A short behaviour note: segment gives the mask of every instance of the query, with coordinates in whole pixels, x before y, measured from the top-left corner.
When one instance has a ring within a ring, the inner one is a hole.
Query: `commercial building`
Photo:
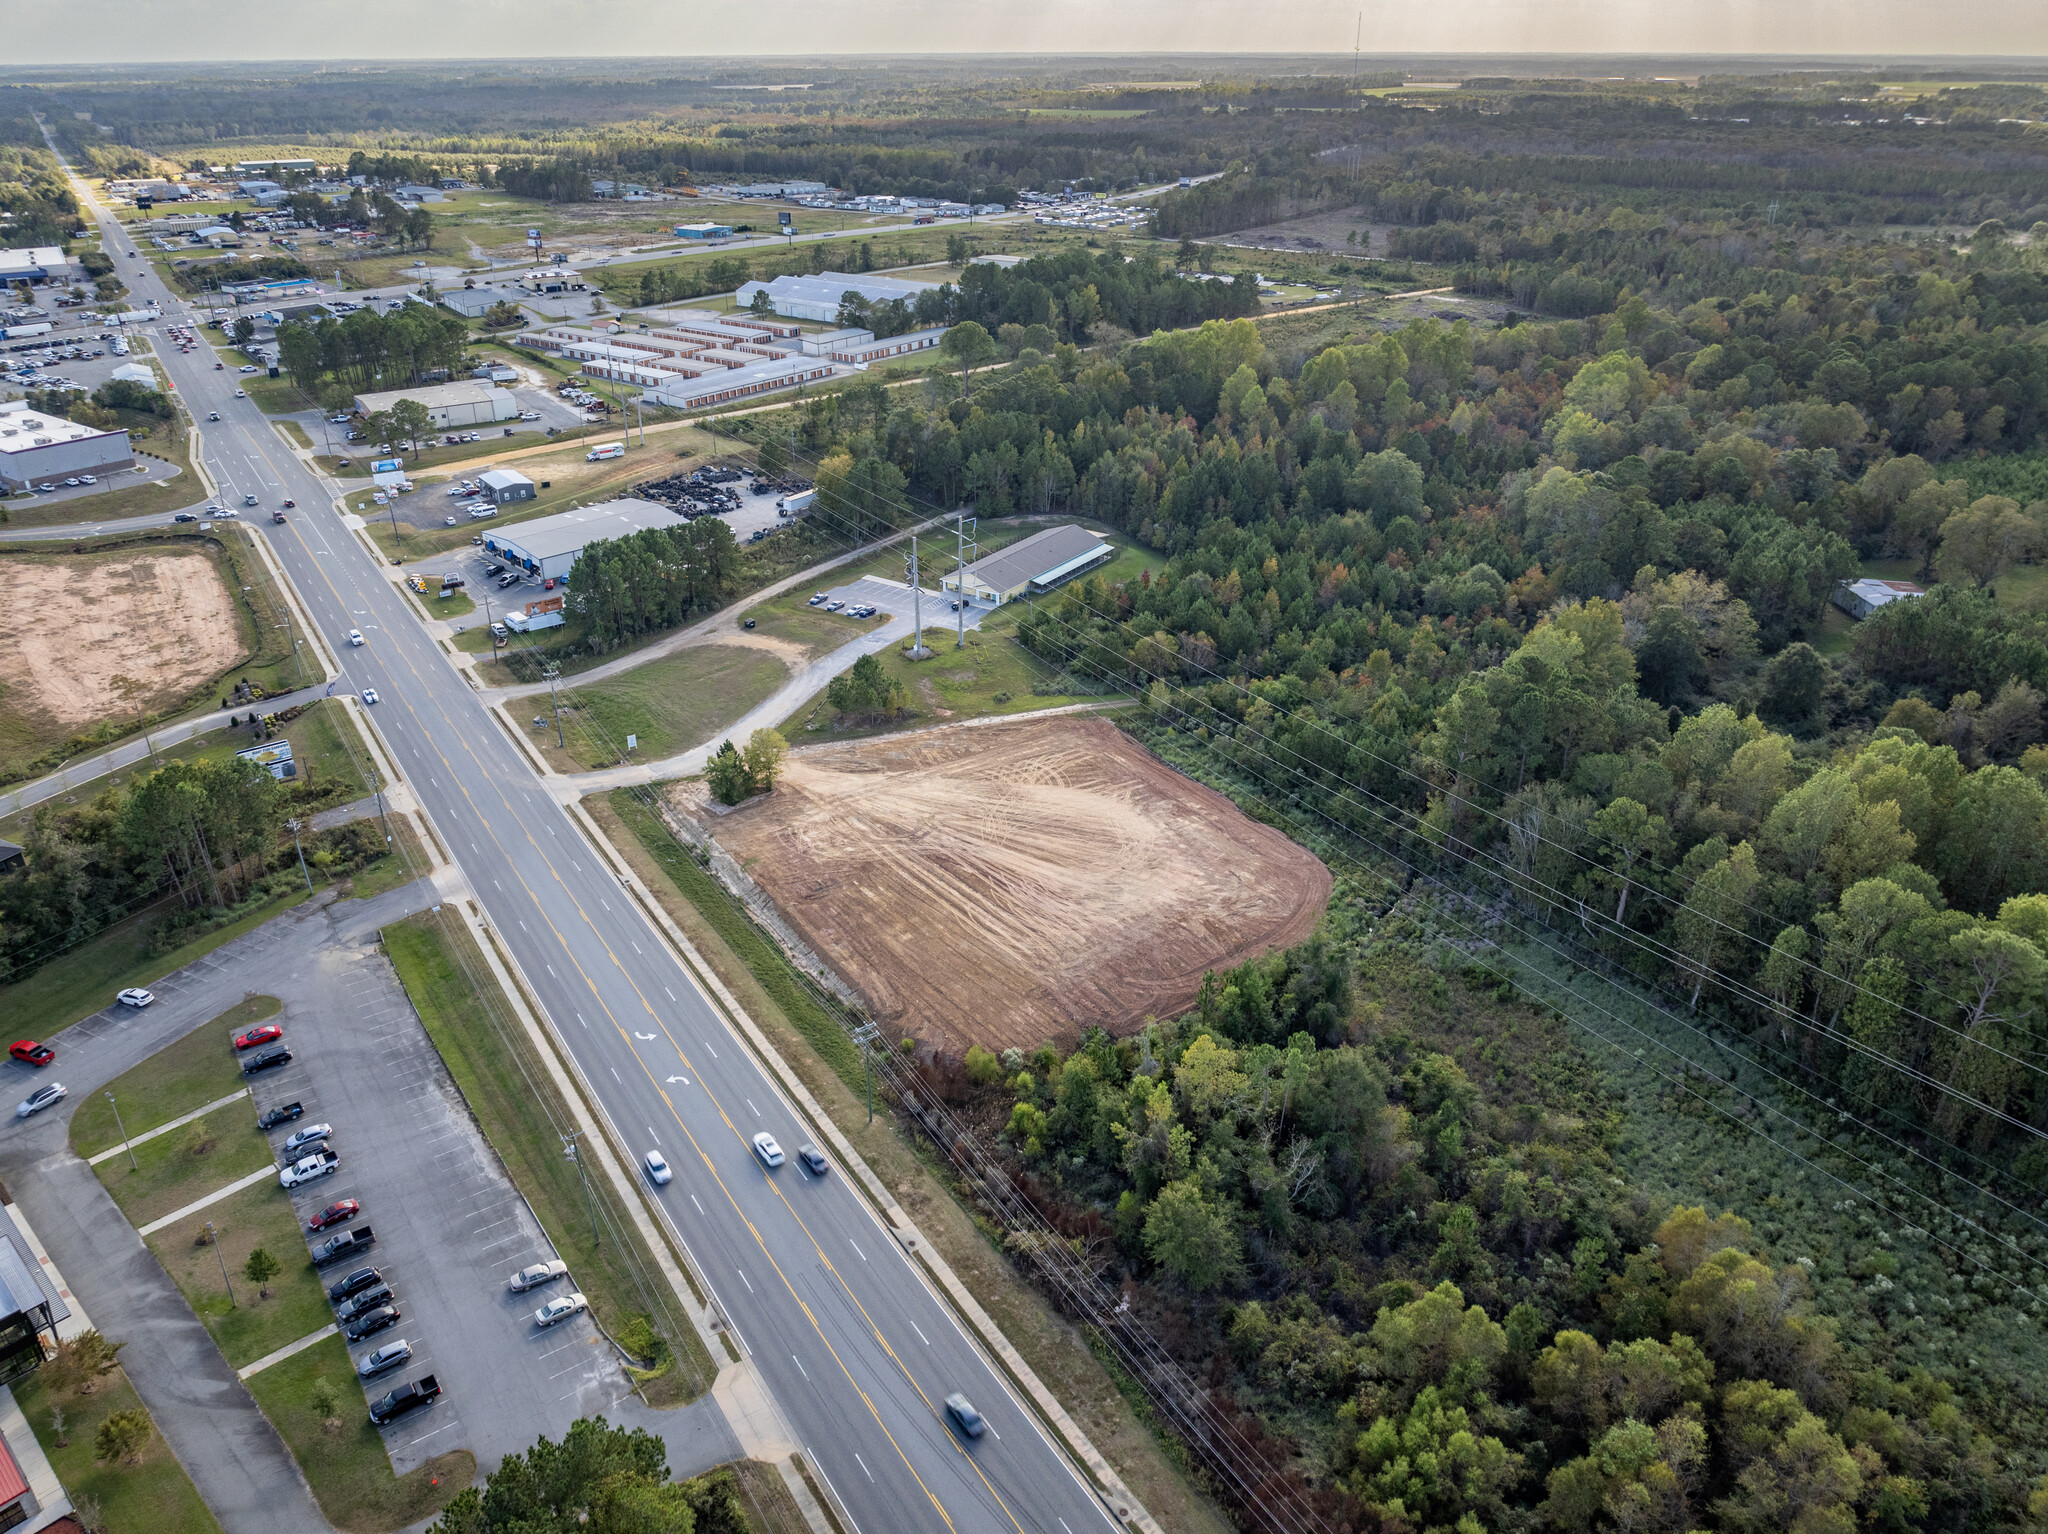
[[[60,247],[24,247],[0,250],[0,285],[10,286],[22,283],[70,282],[72,275],[71,264]]]
[[[755,292],[765,291],[775,313],[791,318],[825,322],[836,321],[845,293],[855,291],[871,304],[902,300],[912,302],[935,289],[935,284],[880,277],[874,275],[828,272],[817,275],[783,275],[767,283],[752,281],[738,288],[735,300],[743,309],[752,303]]]
[[[879,339],[864,332],[866,339],[844,341],[825,350],[824,354],[835,361],[861,366],[920,351],[937,348],[950,327],[939,326]]]
[[[520,412],[512,393],[495,385],[467,380],[398,390],[358,394],[354,401],[355,412],[364,418],[389,409],[400,400],[412,400],[426,407],[437,430],[448,430],[515,418]]]
[[[0,483],[9,494],[20,493],[34,485],[86,474],[102,475],[133,467],[134,459],[127,430],[101,431],[72,421],[31,412],[20,402],[0,406]]]
[[[43,1273],[42,1268],[12,1214],[0,1209],[0,1384],[12,1384],[39,1368],[44,1360],[43,1336],[47,1333],[53,1346],[59,1325],[72,1317],[69,1308]],[[0,1489],[0,1513],[9,1500]],[[0,1515],[0,1528],[12,1526]]]
[[[708,408],[737,400],[831,378],[838,368],[826,359],[794,357],[778,361],[760,360],[743,367],[718,370],[698,378],[678,378],[643,393],[645,402],[685,410]]]
[[[479,318],[501,303],[518,303],[518,295],[507,295],[495,289],[480,287],[454,290],[440,295],[440,303],[461,317],[472,319]]]
[[[240,175],[266,171],[298,171],[311,172],[317,169],[316,162],[310,159],[296,158],[284,158],[236,162],[231,169]]]
[[[734,233],[733,227],[725,224],[706,223],[681,224],[674,226],[674,235],[679,238],[695,240],[706,240],[728,238]]]
[[[538,268],[513,279],[517,286],[532,294],[553,294],[586,291],[587,285],[579,273],[565,266],[559,267],[550,266]]]
[[[480,474],[477,479],[481,495],[499,505],[534,499],[536,492],[534,480],[516,471],[505,469],[493,469]]]
[[[1831,595],[1835,605],[1859,620],[1894,602],[1918,597],[1925,594],[1925,588],[1907,581],[1864,578],[1839,583]]]
[[[970,600],[1000,604],[1025,596],[1043,593],[1111,559],[1116,551],[1093,532],[1075,524],[1040,531],[941,580],[941,590],[958,593],[963,591]]]
[[[677,515],[667,506],[633,497],[621,499],[540,518],[484,536],[485,551],[537,580],[565,581],[585,546],[595,542],[625,537],[655,527],[677,526]]]

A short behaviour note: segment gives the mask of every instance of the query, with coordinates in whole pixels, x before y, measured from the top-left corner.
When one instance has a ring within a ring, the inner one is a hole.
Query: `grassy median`
[[[239,1369],[333,1322],[322,1281],[307,1255],[304,1236],[289,1194],[269,1178],[146,1238],[149,1247],[209,1331],[229,1365]],[[261,1287],[248,1279],[244,1268],[252,1251],[261,1247],[279,1263],[280,1271]],[[210,1222],[215,1227],[209,1240],[203,1230]]]
[[[603,1242],[594,1241],[583,1183],[564,1155],[556,1126],[572,1120],[529,1041],[508,1011],[498,1020],[469,975],[486,975],[486,966],[468,931],[444,916],[423,913],[383,929],[382,941],[417,1011],[482,1130],[592,1305],[599,1323],[614,1336],[631,1335],[635,1316],[650,1319],[674,1356],[656,1377],[642,1381],[643,1394],[652,1406],[685,1405],[709,1387],[716,1370],[694,1329],[681,1320],[673,1328],[661,1322],[661,1309],[677,1310],[673,1296],[660,1307],[642,1289],[666,1283],[629,1214],[617,1210],[605,1179],[593,1173],[589,1182],[604,1221]],[[631,1249],[620,1252],[620,1232]]]
[[[345,1343],[333,1336],[251,1377],[247,1388],[290,1448],[327,1519],[347,1534],[388,1534],[434,1516],[475,1479],[476,1459],[466,1448],[441,1455],[402,1477],[395,1477],[380,1433],[369,1421]],[[432,1411],[422,1414],[431,1429]],[[139,1522],[136,1529],[157,1527]]]

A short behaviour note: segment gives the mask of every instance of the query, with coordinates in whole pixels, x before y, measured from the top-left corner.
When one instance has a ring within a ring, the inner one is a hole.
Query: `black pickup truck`
[[[373,1227],[366,1225],[336,1234],[312,1249],[312,1261],[316,1267],[323,1267],[342,1258],[358,1254],[367,1249],[376,1240]]]
[[[436,1376],[429,1374],[415,1381],[399,1386],[371,1404],[368,1414],[372,1423],[379,1426],[385,1425],[408,1413],[431,1405],[441,1392]]]
[[[302,1116],[304,1109],[300,1102],[295,1101],[269,1109],[258,1118],[259,1129],[267,1131],[293,1121]]]

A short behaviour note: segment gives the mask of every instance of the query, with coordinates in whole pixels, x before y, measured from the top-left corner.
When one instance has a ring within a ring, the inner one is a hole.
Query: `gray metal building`
[[[621,499],[540,518],[485,535],[484,550],[534,579],[565,581],[585,546],[596,541],[621,538],[654,527],[678,527],[677,514],[667,506],[633,497]]]

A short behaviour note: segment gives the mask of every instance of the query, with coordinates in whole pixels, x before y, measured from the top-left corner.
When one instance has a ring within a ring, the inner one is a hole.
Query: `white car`
[[[527,422],[539,421],[541,417],[540,413],[531,411],[520,412],[519,420]]]
[[[17,1118],[25,1119],[63,1100],[68,1094],[67,1089],[60,1084],[53,1082],[39,1088],[19,1105],[16,1110]]]
[[[509,1281],[508,1287],[512,1292],[521,1293],[567,1275],[568,1269],[566,1262],[555,1259],[531,1265],[513,1274]]]
[[[240,367],[239,372],[245,375],[257,373],[261,370],[256,365],[244,365]]]
[[[365,640],[360,630],[352,628],[348,632],[347,636],[349,644],[353,647],[361,647],[365,644]]]
[[[338,1170],[340,1158],[338,1153],[330,1150],[308,1156],[280,1172],[280,1187],[289,1190],[333,1174]]]
[[[668,1184],[672,1177],[672,1170],[660,1152],[651,1150],[644,1156],[644,1168],[651,1181],[658,1185]]]
[[[379,696],[375,688],[371,687],[362,688],[361,697],[364,705],[375,705],[379,700]]]
[[[134,1008],[141,1008],[152,1004],[155,998],[152,992],[139,988],[131,988],[120,991],[117,996],[117,1001]]]
[[[247,398],[246,391],[238,387],[234,392],[234,397],[238,399]]]
[[[497,516],[497,509],[493,507],[482,507],[469,510],[469,515],[472,520],[478,520],[491,518]]]
[[[588,1308],[587,1298],[580,1292],[554,1297],[535,1312],[534,1319],[537,1326],[546,1328],[565,1320]]]
[[[752,1140],[753,1149],[766,1166],[772,1169],[781,1166],[785,1159],[784,1153],[773,1136],[766,1132],[756,1133]]]
[[[310,1126],[295,1132],[286,1140],[281,1148],[282,1154],[289,1156],[304,1147],[329,1138],[332,1133],[331,1125],[323,1123]]]
[[[407,1361],[412,1357],[412,1349],[406,1339],[399,1339],[381,1346],[365,1356],[357,1366],[359,1377],[368,1378]]]

